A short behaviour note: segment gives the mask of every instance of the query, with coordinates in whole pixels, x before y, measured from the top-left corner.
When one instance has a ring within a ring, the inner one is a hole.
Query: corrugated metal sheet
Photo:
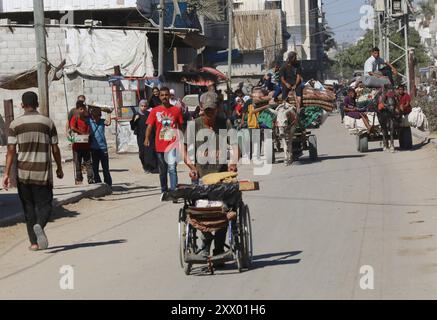
[[[45,11],[57,11],[80,10],[94,10],[109,9],[132,8],[136,8],[136,0],[44,0]],[[1,0],[2,4],[0,7],[2,13],[17,12],[28,12],[33,11],[33,0]]]

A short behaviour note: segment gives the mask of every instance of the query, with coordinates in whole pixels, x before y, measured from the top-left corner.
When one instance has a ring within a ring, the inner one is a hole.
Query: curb
[[[100,198],[112,194],[112,188],[105,184],[97,184],[91,186],[84,190],[80,190],[66,195],[55,196],[52,203],[53,205],[53,209],[67,205],[77,203],[83,199],[90,198]],[[4,218],[0,218],[0,227],[13,223],[17,222],[23,218],[23,214],[21,213],[15,215]]]

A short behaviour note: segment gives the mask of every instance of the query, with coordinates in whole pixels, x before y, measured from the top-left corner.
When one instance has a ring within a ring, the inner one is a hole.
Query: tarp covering
[[[113,73],[114,66],[120,66],[123,75],[140,77],[147,76],[152,76],[154,71],[153,58],[148,41],[147,32],[143,31],[135,30],[81,29],[75,29],[71,28],[66,30],[66,41],[67,63],[68,67],[66,69],[67,74],[72,74],[77,72],[82,75],[93,77],[104,77]]]
[[[0,88],[10,90],[20,90],[38,87],[37,70],[37,66],[33,68],[17,74],[0,75]],[[53,80],[54,81],[61,79],[62,74],[60,71],[65,64],[65,60],[57,67],[47,66],[48,74],[49,86]]]

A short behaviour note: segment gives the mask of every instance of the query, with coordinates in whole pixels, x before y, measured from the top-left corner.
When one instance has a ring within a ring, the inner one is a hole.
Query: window
[[[267,0],[265,3],[265,10],[269,10],[282,9],[282,4],[280,0]]]

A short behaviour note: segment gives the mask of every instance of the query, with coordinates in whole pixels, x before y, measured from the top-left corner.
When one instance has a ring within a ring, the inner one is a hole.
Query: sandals
[[[28,248],[29,250],[34,252],[39,251],[39,247],[37,245],[35,246],[31,246]]]

